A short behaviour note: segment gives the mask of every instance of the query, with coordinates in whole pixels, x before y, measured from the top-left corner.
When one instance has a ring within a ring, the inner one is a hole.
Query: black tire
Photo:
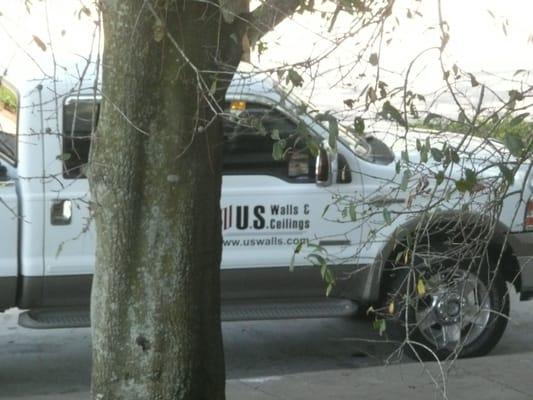
[[[490,268],[489,259],[464,258],[451,260],[450,255],[457,247],[440,240],[428,253],[429,263],[421,264],[421,258],[417,257],[410,265],[398,266],[389,271],[386,282],[387,294],[383,310],[387,316],[386,329],[388,336],[403,343],[408,335],[410,345],[405,345],[406,352],[411,358],[426,360],[443,360],[458,356],[462,358],[483,356],[490,352],[500,340],[506,328],[509,312],[509,297],[506,283],[500,272]],[[436,274],[440,277],[436,281],[430,274]],[[416,288],[421,279],[421,287]],[[475,304],[475,297],[480,304]]]

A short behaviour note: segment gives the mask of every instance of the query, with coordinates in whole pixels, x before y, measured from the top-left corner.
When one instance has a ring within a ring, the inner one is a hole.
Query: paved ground
[[[270,321],[223,323],[227,370],[227,397],[231,400],[318,399],[395,399],[399,398],[422,399],[442,398],[443,386],[436,363],[425,366],[407,361],[387,366],[382,366],[391,348],[378,342],[379,338],[364,320],[322,319],[318,320]],[[90,329],[67,329],[48,331],[33,331],[16,326],[17,310],[12,310],[0,316],[0,398],[23,400],[75,400],[88,399],[90,363]],[[489,357],[458,361],[450,371],[447,392],[449,399],[533,399],[533,302],[518,303],[515,297],[510,325],[497,349]],[[435,384],[428,372],[437,380]]]

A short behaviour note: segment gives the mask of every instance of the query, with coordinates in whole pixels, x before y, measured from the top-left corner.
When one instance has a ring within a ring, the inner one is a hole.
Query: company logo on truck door
[[[262,205],[231,205],[227,206],[222,209],[222,222],[224,231],[231,229],[242,231],[247,230],[272,230],[303,231],[310,228],[310,221],[308,217],[310,210],[309,204],[298,205],[290,204],[283,205],[277,204],[273,204],[268,206]]]

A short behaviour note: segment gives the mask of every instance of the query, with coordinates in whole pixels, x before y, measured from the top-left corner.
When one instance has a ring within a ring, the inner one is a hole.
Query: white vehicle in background
[[[379,138],[359,139],[341,129],[335,148],[327,144],[331,132],[315,117],[301,111],[301,104],[265,75],[237,75],[227,94],[228,113],[242,119],[228,118],[224,124],[224,173],[221,205],[223,221],[224,250],[221,269],[223,316],[225,320],[339,316],[355,313],[359,307],[387,304],[393,313],[401,309],[401,300],[390,300],[389,293],[407,290],[400,263],[409,264],[403,251],[415,244],[407,242],[429,215],[420,211],[428,196],[412,196],[417,177],[413,176],[402,190],[392,188],[403,179],[396,169],[398,158]],[[84,167],[88,159],[91,132],[96,123],[100,98],[94,94],[93,75],[78,76],[76,71],[85,71],[74,63],[61,69],[61,76],[49,77],[39,67],[9,68],[2,78],[2,91],[9,94],[12,104],[1,111],[0,165],[0,310],[16,307],[29,310],[20,316],[21,325],[38,328],[86,325],[94,261],[95,235],[88,207],[90,201]],[[462,344],[462,356],[484,355],[494,347],[504,331],[509,306],[506,282],[511,282],[524,300],[533,295],[533,225],[532,182],[525,165],[516,172],[513,184],[498,213],[484,253],[477,258],[481,267],[474,269],[461,264],[451,272],[441,254],[454,249],[456,237],[477,229],[486,212],[482,200],[472,203],[467,212],[460,197],[453,196],[431,210],[430,237],[417,243],[433,256],[419,259],[426,264],[423,294],[419,289],[420,305],[408,316],[414,323],[413,337],[431,347],[442,357],[450,353],[455,345]],[[308,244],[318,245],[335,279],[330,296],[325,296],[326,285],[315,263],[319,258],[304,251]],[[302,127],[309,140],[319,144],[317,158],[301,139]],[[272,148],[284,139],[284,156],[274,160]],[[467,157],[468,148],[460,156],[472,168],[485,161]],[[441,231],[449,223],[457,229],[459,220],[464,231]],[[255,125],[241,122],[243,118],[260,120],[261,130]],[[482,150],[490,157],[501,157],[501,148],[497,154],[489,148]],[[293,257],[294,272],[289,266]]]

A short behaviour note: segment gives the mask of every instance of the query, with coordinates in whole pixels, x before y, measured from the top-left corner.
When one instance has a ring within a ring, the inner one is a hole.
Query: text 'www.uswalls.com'
[[[224,239],[222,244],[226,247],[232,247],[245,246],[249,247],[258,246],[292,246],[309,243],[309,238],[290,238],[270,237],[265,238],[257,238],[235,239]]]

